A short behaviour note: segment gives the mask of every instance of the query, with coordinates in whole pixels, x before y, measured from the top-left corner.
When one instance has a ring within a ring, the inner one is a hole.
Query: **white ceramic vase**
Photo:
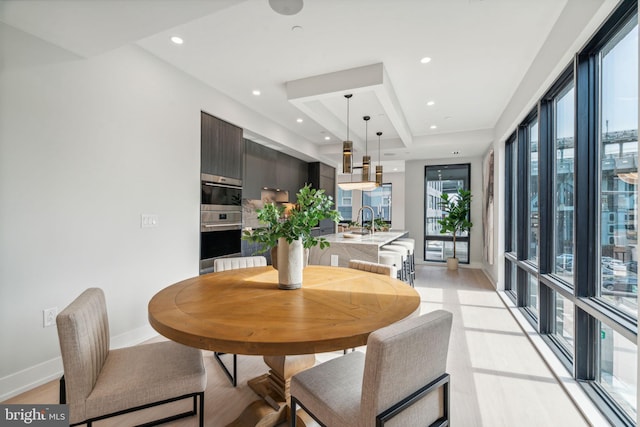
[[[302,284],[304,263],[304,250],[302,240],[298,239],[290,243],[284,238],[279,238],[277,249],[277,265],[279,289],[291,290],[301,288]]]

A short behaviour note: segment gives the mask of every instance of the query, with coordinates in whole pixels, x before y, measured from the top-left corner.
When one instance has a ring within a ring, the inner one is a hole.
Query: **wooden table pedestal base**
[[[250,403],[238,418],[226,427],[274,427],[290,419],[290,398],[289,387],[291,377],[297,373],[312,367],[315,363],[315,355],[280,356],[264,356],[264,361],[271,369],[268,373],[248,381],[249,387],[263,399]],[[302,427],[308,427],[316,425],[311,418],[298,415],[298,425]]]

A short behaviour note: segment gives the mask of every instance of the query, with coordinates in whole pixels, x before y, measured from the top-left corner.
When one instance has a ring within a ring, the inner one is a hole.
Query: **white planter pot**
[[[304,250],[301,239],[296,240],[289,244],[285,238],[278,239],[277,254],[278,288],[288,290],[301,288],[302,284],[304,263]]]
[[[271,248],[270,252],[271,258],[272,267],[277,270],[278,269],[277,262],[277,252],[278,246],[276,245],[275,247]],[[304,248],[303,261],[303,268],[307,266],[310,252],[310,248]]]
[[[459,261],[457,258],[447,258],[447,268],[450,270],[457,270]]]

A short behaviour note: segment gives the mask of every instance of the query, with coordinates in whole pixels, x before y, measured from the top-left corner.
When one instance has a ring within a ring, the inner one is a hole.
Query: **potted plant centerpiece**
[[[244,231],[243,239],[263,244],[262,253],[277,246],[277,266],[280,289],[299,289],[302,284],[302,272],[305,262],[304,256],[305,250],[317,245],[322,249],[329,247],[329,242],[323,237],[312,236],[312,229],[320,224],[320,220],[329,219],[336,223],[341,219],[339,212],[333,209],[333,199],[322,190],[313,189],[308,184],[299,190],[296,203],[287,207],[269,203],[257,211],[257,219],[266,226],[250,231]]]
[[[456,193],[451,194],[445,193],[441,194],[439,204],[444,213],[443,217],[437,221],[441,226],[440,234],[451,233],[453,241],[453,257],[447,258],[447,268],[455,271],[458,267],[458,260],[456,256],[456,236],[463,232],[468,232],[472,228],[473,224],[469,219],[470,215],[470,208],[472,196],[470,191],[462,189],[458,189]]]

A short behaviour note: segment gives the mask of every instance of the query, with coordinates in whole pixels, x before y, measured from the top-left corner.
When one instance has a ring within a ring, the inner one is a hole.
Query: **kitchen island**
[[[348,267],[350,259],[354,259],[378,263],[378,252],[382,246],[402,237],[406,236],[408,231],[396,231],[376,232],[372,234],[361,235],[350,232],[331,234],[322,236],[330,243],[329,247],[322,249],[317,246],[311,248],[309,256],[309,264],[316,265],[331,265],[343,267]]]

